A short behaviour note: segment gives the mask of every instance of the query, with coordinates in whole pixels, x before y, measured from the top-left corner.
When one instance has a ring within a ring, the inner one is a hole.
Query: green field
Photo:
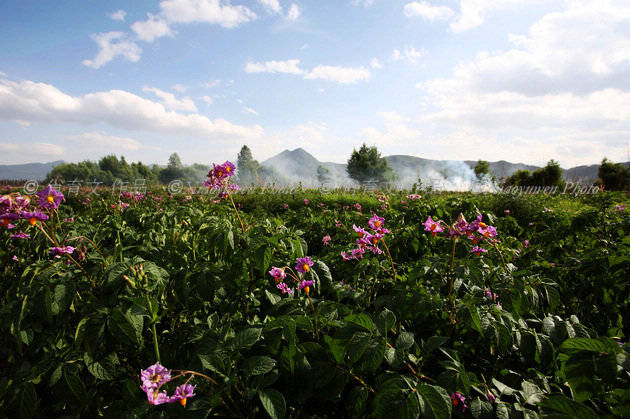
[[[136,196],[102,189],[68,193],[58,207],[42,210],[49,220],[7,219],[15,228],[1,231],[0,330],[0,417],[233,417],[314,418],[365,417],[585,418],[630,416],[630,326],[630,219],[626,194],[530,195],[439,193],[432,191],[282,191],[243,190],[220,200],[215,193],[171,195],[159,188]],[[140,373],[159,361],[174,378],[143,392]],[[173,396],[177,385],[194,384],[194,396],[158,405],[148,403]],[[17,193],[6,191],[2,212],[18,214]],[[356,244],[360,238],[353,226],[366,230],[368,244]],[[428,218],[443,222],[432,231],[424,226]],[[295,261],[306,256],[314,263],[306,268]],[[28,210],[38,206],[35,194]],[[31,238],[11,237],[21,231]],[[385,220],[374,226],[375,214]]]

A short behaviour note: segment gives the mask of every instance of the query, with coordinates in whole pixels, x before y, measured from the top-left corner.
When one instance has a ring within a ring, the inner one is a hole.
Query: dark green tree
[[[630,168],[619,163],[614,163],[605,158],[604,158],[598,170],[598,178],[597,183],[603,186],[606,190],[630,190]]]
[[[185,174],[184,168],[180,158],[177,153],[174,153],[169,156],[167,167],[161,170],[159,174],[159,180],[163,183],[168,183],[173,180],[178,179],[183,179]]]
[[[318,181],[320,184],[324,184],[329,182],[331,180],[330,171],[329,169],[322,165],[319,165],[317,169],[317,173]]]
[[[243,186],[247,186],[257,181],[259,174],[260,166],[258,162],[254,159],[251,151],[247,145],[243,145],[237,157],[238,181]]]
[[[483,178],[487,176],[490,176],[490,167],[488,161],[479,160],[474,168],[474,172],[477,178],[481,180]]]
[[[358,151],[355,148],[347,164],[346,170],[350,178],[363,185],[367,183],[374,182],[381,185],[394,178],[393,171],[388,165],[387,162],[380,154],[375,146],[369,147],[364,143]]]

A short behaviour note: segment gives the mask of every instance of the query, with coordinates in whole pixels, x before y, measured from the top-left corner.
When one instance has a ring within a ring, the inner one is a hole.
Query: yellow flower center
[[[232,169],[228,166],[227,168],[226,166],[226,171],[229,173],[231,170]]]
[[[160,381],[161,379],[161,375],[159,374],[157,374],[150,377],[151,381],[156,383]]]
[[[374,223],[374,224],[377,228],[380,227],[381,223],[380,221],[376,220]]]
[[[303,264],[303,267],[302,267],[305,272],[307,272],[311,269],[310,268],[308,264]]]
[[[1,221],[2,225],[7,226],[8,226],[9,222],[10,223],[8,219],[4,218],[6,219],[2,219]]]
[[[435,230],[436,226],[437,225],[433,224],[430,226],[430,229],[431,231]]]
[[[305,286],[307,287],[304,287],[304,290],[308,296],[310,290],[309,286]]]
[[[481,222],[480,221],[479,226],[483,228],[487,227],[487,225],[485,223]]]
[[[36,225],[37,221],[37,218],[33,217],[31,217],[29,221],[32,226]]]
[[[183,407],[187,406],[186,405],[186,403],[187,399],[185,398],[183,398],[179,400],[180,405]]]
[[[47,197],[47,201],[52,204],[54,201],[54,196],[52,195],[48,195]]]

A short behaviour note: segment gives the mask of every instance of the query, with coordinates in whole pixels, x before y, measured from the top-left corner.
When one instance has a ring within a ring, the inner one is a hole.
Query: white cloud
[[[282,8],[278,0],[257,0],[260,4],[264,6],[267,11],[271,13],[280,14],[282,13]]]
[[[202,22],[216,24],[226,28],[233,28],[257,18],[257,15],[247,7],[241,5],[233,6],[228,2],[224,2],[220,0],[165,0],[160,3],[160,8],[167,21],[177,23],[187,23]]]
[[[84,60],[82,64],[91,68],[98,69],[118,56],[124,56],[128,61],[137,62],[140,58],[142,50],[137,44],[127,39],[127,35],[121,32],[109,32],[90,35],[101,49],[93,60]]]
[[[426,55],[426,50],[423,49],[417,50],[413,47],[406,47],[402,52],[396,48],[392,54],[392,60],[397,61],[404,59],[413,64],[416,64],[420,59]]]
[[[454,11],[450,8],[446,6],[434,6],[426,1],[416,1],[408,3],[404,7],[404,14],[408,17],[413,17],[420,16],[429,21],[440,20],[445,20],[450,18],[454,15]]]
[[[496,92],[507,91],[518,92],[529,96],[568,92],[583,94],[607,88],[630,90],[630,37],[627,29],[630,25],[630,8],[619,8],[605,2],[577,4],[562,12],[549,13],[530,27],[527,35],[511,35],[510,39],[516,48],[494,53],[479,53],[474,60],[460,63],[454,69],[454,79],[465,88],[479,92]]]
[[[169,27],[167,22],[163,19],[148,12],[148,19],[145,21],[137,21],[132,24],[131,28],[136,34],[139,39],[148,42],[152,42],[156,39],[166,36],[173,36],[173,33]]]
[[[365,80],[369,79],[371,75],[369,70],[364,67],[346,67],[336,66],[318,65],[305,76],[306,79],[321,79],[346,84],[351,84],[361,80]]]
[[[205,103],[210,105],[214,103],[212,97],[205,95],[207,96],[202,96],[202,99]]]
[[[143,87],[143,91],[153,93],[159,98],[166,109],[177,111],[192,112],[196,112],[197,109],[193,101],[188,97],[178,99],[172,94],[153,87]]]
[[[118,10],[118,11],[108,14],[109,17],[114,20],[120,21],[124,21],[127,13],[123,10]]]
[[[248,62],[244,68],[245,72],[250,73],[273,73],[296,74],[303,74],[305,71],[299,68],[300,59],[291,59],[284,61],[270,61],[257,63],[255,62]]]
[[[256,115],[258,115],[258,112],[252,108],[250,107],[243,107],[243,112],[246,113]]]
[[[0,71],[0,76],[5,77],[8,75],[4,72]]]
[[[220,84],[220,80],[212,80],[212,81],[201,83],[201,85],[200,86],[204,88],[212,88],[217,86]]]
[[[12,157],[17,157],[21,160],[24,155],[28,155],[30,159],[37,157],[55,156],[56,157],[63,155],[65,151],[65,148],[56,144],[42,142],[28,143],[21,142],[19,143],[8,143],[4,142],[0,144],[0,151],[7,154]],[[2,157],[6,159],[7,155]]]
[[[287,19],[291,21],[295,21],[299,18],[300,14],[300,9],[298,5],[294,3],[290,6],[288,13],[287,14]]]
[[[0,79],[0,119],[14,121],[65,123],[84,125],[105,124],[121,129],[184,135],[206,138],[220,139],[237,138],[253,138],[261,135],[263,130],[260,126],[246,127],[233,124],[223,119],[211,120],[200,114],[181,114],[174,111],[168,111],[163,104],[146,99],[126,91],[118,90],[90,93],[80,97],[74,97],[62,92],[52,85],[27,81],[16,82]]]
[[[115,150],[136,151],[145,148],[154,148],[152,147],[144,147],[138,140],[131,138],[120,137],[109,135],[103,132],[89,132],[78,135],[68,137],[69,140],[79,145],[83,148],[89,148]]]
[[[383,67],[383,66],[379,61],[377,58],[372,58],[372,59],[370,62],[370,67],[372,68],[379,69]]]
[[[487,14],[492,11],[499,9],[535,3],[540,3],[544,0],[503,0],[499,1],[493,0],[460,0],[460,12],[451,22],[450,27],[453,32],[462,32],[473,28],[479,26],[484,23]]]
[[[357,6],[361,5],[366,8],[372,6],[375,0],[352,0],[351,4],[355,6]]]
[[[356,83],[357,81],[369,79],[370,75],[370,71],[364,67],[345,67],[337,66],[319,65],[307,72],[299,67],[300,60],[296,59],[283,61],[249,62],[244,66],[244,71],[248,73],[277,73],[303,75],[305,79],[322,79],[344,84],[352,83]]]
[[[422,110],[421,122],[443,131],[457,125],[459,131],[458,138],[487,139],[478,143],[490,153],[490,147],[497,147],[503,159],[536,161],[533,154],[544,155],[543,159],[556,158],[567,165],[595,163],[605,155],[618,160],[627,158],[623,151],[630,136],[630,53],[630,40],[627,29],[630,25],[630,7],[623,8],[612,2],[601,1],[596,4],[592,2],[569,2],[567,10],[547,14],[530,27],[526,35],[510,35],[514,48],[492,53],[480,52],[475,59],[455,65],[452,77],[429,80],[418,85],[426,94],[425,100],[431,108]],[[529,151],[517,141],[532,147]]]
[[[188,89],[188,87],[184,85],[180,84],[176,84],[172,86],[172,89],[180,93],[182,93]]]

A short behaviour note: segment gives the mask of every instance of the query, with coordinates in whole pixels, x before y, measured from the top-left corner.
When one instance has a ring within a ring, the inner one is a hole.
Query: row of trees
[[[133,182],[137,179],[144,179],[147,184],[158,183],[167,183],[176,179],[195,184],[202,183],[211,167],[200,164],[190,166],[184,166],[176,152],[169,157],[167,167],[161,167],[154,164],[149,167],[140,162],[130,164],[121,156],[109,155],[102,158],[97,162],[87,161],[64,164],[55,167],[47,176],[46,182],[76,180],[86,182],[97,181],[105,185],[111,185],[117,180]],[[347,163],[346,170],[349,177],[362,185],[373,184],[380,186],[395,180],[395,174],[375,146],[371,147],[364,144],[358,149],[354,149]],[[248,146],[244,144],[239,153],[237,159],[238,176],[237,181],[243,186],[282,182],[282,177],[272,168],[260,165],[254,158]],[[518,170],[503,182],[505,186],[556,186],[563,189],[565,183],[558,162],[551,160],[546,166],[531,172],[527,170]],[[607,190],[630,190],[630,167],[611,162],[605,158],[599,168],[597,183]],[[479,160],[474,168],[474,172],[478,179],[492,178],[488,161]],[[324,166],[318,166],[317,177],[319,183],[323,184],[331,181],[331,172]]]
[[[77,163],[68,163],[56,166],[47,175],[46,182],[70,181],[95,182],[105,185],[112,185],[116,180],[132,183],[139,179],[144,179],[146,184],[167,183],[175,179],[179,179],[185,182],[198,183],[203,181],[209,170],[209,166],[198,164],[185,167],[177,153],[173,153],[169,158],[167,166],[163,167],[154,164],[149,167],[141,162],[129,164],[123,156],[119,158],[114,155],[109,155],[102,158],[97,162],[87,160]]]

